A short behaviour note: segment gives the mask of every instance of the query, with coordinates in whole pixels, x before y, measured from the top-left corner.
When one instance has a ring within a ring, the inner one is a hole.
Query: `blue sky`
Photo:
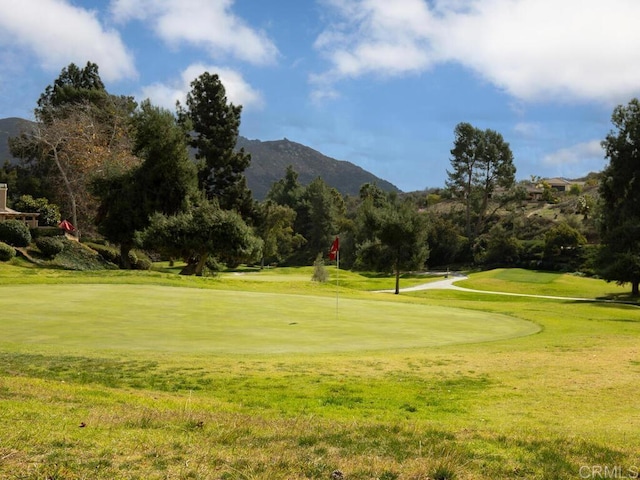
[[[241,134],[251,139],[275,140],[287,137],[337,159],[350,161],[408,191],[443,186],[449,169],[454,127],[461,122],[500,131],[513,150],[518,179],[528,179],[531,175],[577,177],[602,169],[607,164],[599,143],[611,129],[610,118],[613,108],[640,94],[640,1],[625,0],[326,0],[0,0],[0,118],[16,116],[30,119],[39,95],[69,63],[95,62],[110,93],[132,95],[172,109],[176,99],[184,98],[190,82],[205,70],[219,74],[232,102],[243,105]]]

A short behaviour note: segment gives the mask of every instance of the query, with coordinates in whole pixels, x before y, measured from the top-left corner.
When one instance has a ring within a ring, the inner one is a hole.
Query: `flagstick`
[[[340,256],[339,249],[338,249],[336,257],[336,320],[338,320],[339,304],[339,264]]]

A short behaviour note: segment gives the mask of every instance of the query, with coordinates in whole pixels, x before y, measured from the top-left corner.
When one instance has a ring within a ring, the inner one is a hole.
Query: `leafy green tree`
[[[210,257],[227,257],[251,259],[251,255],[256,253],[256,238],[251,229],[236,212],[221,209],[215,202],[203,202],[187,212],[182,212],[172,216],[156,213],[151,217],[149,227],[142,233],[142,241],[147,247],[161,251],[175,257],[180,257],[191,260],[181,273],[187,275],[193,275],[202,276],[206,263]]]
[[[159,212],[170,215],[186,209],[197,192],[197,170],[189,156],[184,132],[170,111],[152,105],[149,101],[145,101],[133,117],[133,123],[135,132],[133,153],[143,160],[136,174],[136,182],[144,203],[140,206],[144,212]]]
[[[554,204],[558,202],[558,199],[555,191],[547,181],[543,180],[540,184],[543,190],[541,198],[547,203]]]
[[[139,167],[123,174],[96,180],[94,184],[94,191],[101,201],[97,222],[101,233],[109,240],[120,245],[122,266],[128,268],[129,251],[134,247],[136,231],[142,230],[148,226],[150,216],[156,212],[171,215],[188,209],[197,191],[197,172],[188,154],[186,139],[182,129],[171,112],[154,106],[146,100],[133,117],[134,133],[135,131],[133,151],[143,162]]]
[[[22,159],[25,165],[30,165],[42,183],[49,199],[60,206],[65,217],[70,217],[78,232],[91,227],[97,206],[96,200],[91,193],[90,184],[94,179],[124,172],[136,164],[137,160],[131,153],[129,138],[130,117],[136,105],[132,98],[112,96],[106,91],[98,73],[97,65],[90,63],[82,69],[72,64],[63,69],[59,77],[42,94],[35,109],[36,121],[34,128],[10,140],[10,148],[13,155]]]
[[[366,183],[360,187],[359,196],[362,201],[370,200],[374,206],[381,206],[385,205],[388,201],[388,195],[379,187],[376,184]]]
[[[256,212],[257,210],[256,230],[263,243],[261,266],[264,267],[265,261],[283,261],[296,248],[303,244],[305,240],[300,234],[296,234],[293,229],[296,213],[293,209],[287,206],[278,204],[271,200],[267,200],[257,205]]]
[[[289,207],[295,211],[299,208],[302,195],[304,191],[304,187],[298,182],[298,173],[294,170],[292,165],[289,165],[286,170],[284,177],[273,184],[267,195],[267,199],[271,200],[278,204]]]
[[[602,143],[608,163],[602,174],[599,190],[602,205],[600,222],[601,248],[599,262],[599,270],[602,277],[609,281],[615,281],[620,284],[631,283],[633,296],[640,295],[640,208],[640,151],[637,147],[640,143],[640,100],[632,99],[626,106],[620,105],[615,108],[612,115],[613,128]]]
[[[215,199],[223,209],[235,210],[247,217],[252,214],[253,203],[250,191],[247,186],[244,172],[250,164],[251,158],[243,149],[235,150],[240,127],[242,107],[228,102],[225,89],[218,75],[205,72],[191,83],[191,91],[187,94],[186,109],[178,104],[178,114],[185,127],[192,131],[191,146],[196,149],[196,158],[201,161],[199,177],[199,185],[210,199]]]
[[[298,207],[295,225],[295,231],[304,237],[306,241],[300,251],[301,255],[300,260],[305,264],[310,264],[319,252],[326,252],[340,229],[341,217],[344,213],[344,202],[340,194],[334,189],[328,186],[319,176],[305,188]]]
[[[565,222],[562,222],[548,230],[545,235],[545,256],[557,256],[565,252],[586,244],[586,239],[578,230],[572,227]]]
[[[451,151],[451,161],[452,171],[448,171],[447,187],[465,201],[465,231],[468,238],[472,239],[481,234],[485,226],[490,199],[496,200],[498,186],[508,190],[514,185],[516,168],[513,163],[513,155],[508,143],[504,141],[502,135],[492,129],[481,130],[468,123],[461,123],[456,126],[455,133],[454,147]]]
[[[34,199],[31,195],[22,195],[14,202],[13,206],[17,211],[24,212],[39,213],[38,222],[40,226],[57,226],[61,219],[59,208],[57,205],[49,203],[48,199],[44,198],[38,198]]]
[[[17,190],[18,182],[18,171],[17,167],[13,165],[9,160],[6,160],[0,170],[0,183],[8,184],[9,191],[13,193]],[[25,193],[20,192],[21,195]]]
[[[358,217],[358,266],[365,268],[371,268],[377,271],[395,272],[395,293],[399,294],[400,275],[402,271],[422,269],[429,256],[429,250],[427,241],[428,235],[426,216],[422,214],[409,202],[390,201],[381,206],[376,206],[370,197],[361,206]]]
[[[37,119],[47,123],[51,121],[56,111],[61,107],[76,104],[84,104],[103,105],[107,102],[108,94],[99,74],[99,68],[97,64],[88,61],[85,67],[81,68],[72,63],[63,69],[53,84],[47,86],[37,102],[38,106],[35,111]]]
[[[576,213],[583,215],[583,220],[588,220],[593,211],[596,207],[596,202],[592,195],[586,194],[579,196],[577,200]]]
[[[496,224],[486,233],[477,238],[474,247],[474,262],[482,264],[508,266],[516,264],[520,256],[520,245],[513,232],[509,230],[502,224]]]
[[[427,213],[429,229],[428,238],[428,244],[430,249],[429,262],[429,266],[444,266],[458,261],[460,256],[464,250],[467,240],[462,234],[460,228],[449,219],[443,217],[432,213]]]
[[[135,232],[146,225],[147,220],[142,209],[137,207],[141,202],[141,196],[136,184],[134,172],[125,172],[125,173],[108,177],[95,179],[92,184],[92,190],[99,200],[99,206],[95,220],[100,233],[110,241],[120,246],[120,266],[128,270],[132,267],[129,253],[135,245]]]

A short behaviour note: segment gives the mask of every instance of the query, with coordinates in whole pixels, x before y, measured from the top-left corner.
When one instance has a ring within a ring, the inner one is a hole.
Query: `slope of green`
[[[640,371],[640,310],[637,306],[501,296],[450,290],[428,290],[396,295],[370,293],[363,278],[344,274],[345,285],[339,288],[339,317],[335,316],[336,286],[310,283],[305,271],[273,270],[257,281],[249,275],[226,274],[214,279],[184,279],[167,272],[70,272],[25,268],[19,265],[0,265],[0,478],[54,479],[329,479],[334,470],[342,471],[345,479],[523,479],[632,478],[638,473],[637,418],[640,401],[634,393]],[[611,285],[572,276],[567,287],[543,273],[496,271],[504,288],[516,290],[552,285],[554,294],[571,297],[577,289],[597,296]],[[475,339],[482,329],[504,328],[504,320],[518,326],[538,326],[537,334]],[[474,289],[496,289],[489,272],[470,276]],[[433,345],[424,334],[426,330],[451,337]],[[370,279],[375,284],[391,279]]]
[[[99,350],[177,352],[199,354],[308,353],[409,348],[484,341],[527,335],[538,331],[537,325],[506,316],[445,307],[430,307],[381,301],[250,292],[193,289],[150,285],[34,285],[0,287],[4,316],[2,342],[55,346],[85,354]],[[26,310],[24,300],[28,296],[32,298]]]

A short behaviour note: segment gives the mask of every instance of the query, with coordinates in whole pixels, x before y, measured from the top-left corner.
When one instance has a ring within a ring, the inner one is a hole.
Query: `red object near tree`
[[[68,233],[75,231],[75,228],[69,221],[65,220],[64,220],[59,223],[58,227],[66,232],[70,232]]]
[[[333,243],[329,252],[329,259],[331,260],[335,260],[338,254],[339,250],[339,239],[337,236]]]

